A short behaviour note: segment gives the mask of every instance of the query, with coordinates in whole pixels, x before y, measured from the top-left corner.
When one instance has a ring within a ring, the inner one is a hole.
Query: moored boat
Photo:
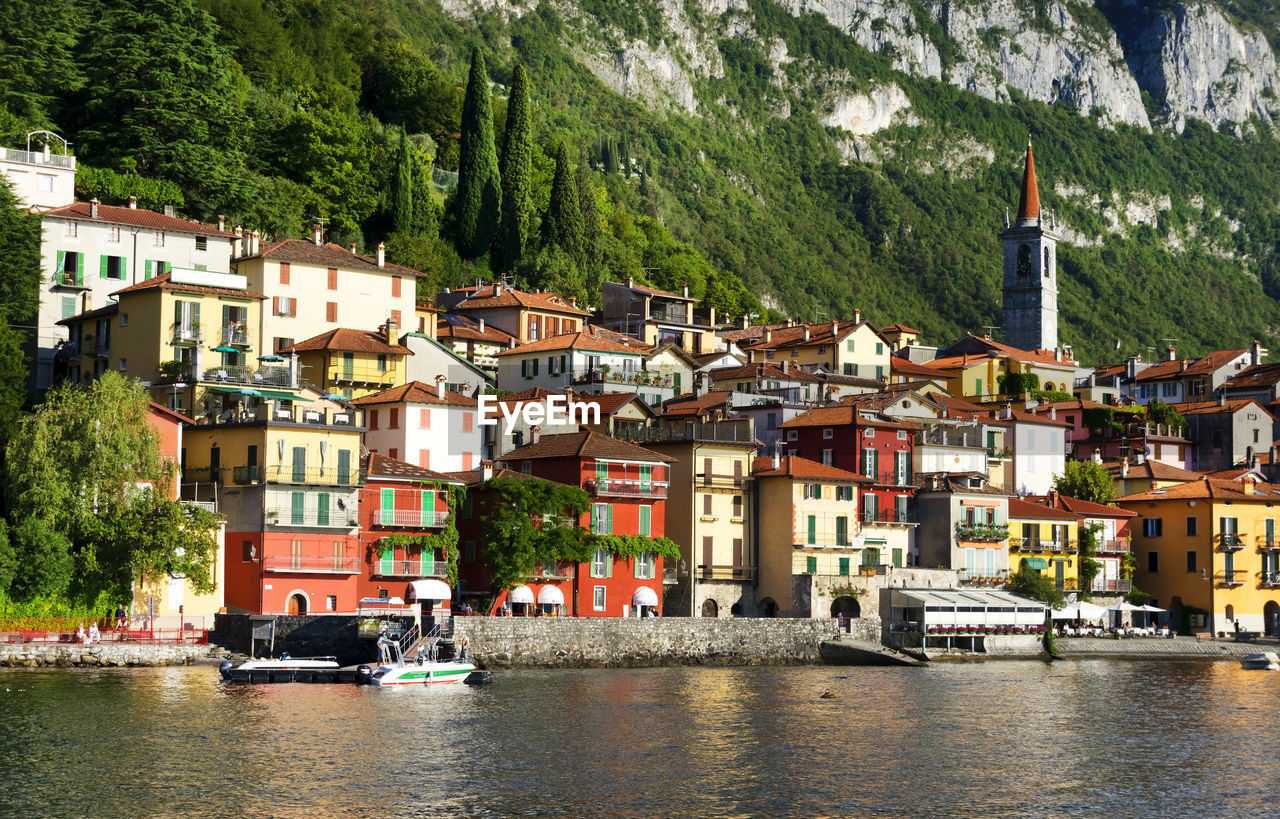
[[[1280,670],[1280,657],[1276,652],[1257,652],[1244,656],[1241,660],[1242,668],[1249,670]]]
[[[336,681],[336,673],[339,667],[336,657],[328,656],[294,658],[285,653],[279,658],[252,658],[237,666],[228,661],[221,662],[219,669],[222,679],[251,682],[256,681],[294,681],[300,674],[308,681]]]

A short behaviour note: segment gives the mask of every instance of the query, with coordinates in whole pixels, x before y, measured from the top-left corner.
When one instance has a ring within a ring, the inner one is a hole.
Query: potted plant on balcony
[[[274,524],[278,522],[279,516],[279,511],[275,509],[271,509],[266,512],[266,519],[268,523]]]

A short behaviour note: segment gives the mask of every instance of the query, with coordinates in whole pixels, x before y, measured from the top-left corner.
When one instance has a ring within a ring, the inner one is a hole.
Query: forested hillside
[[[774,0],[496,3],[425,0],[203,0],[96,2],[89,0],[17,0],[0,6],[0,139],[17,146],[31,128],[48,127],[70,138],[85,167],[80,187],[107,200],[135,193],[153,207],[181,196],[181,210],[203,218],[219,213],[270,236],[302,235],[313,219],[324,218],[334,240],[370,246],[385,239],[393,259],[431,271],[440,286],[490,276],[498,266],[526,286],[557,287],[595,302],[600,280],[631,275],[667,288],[686,283],[730,316],[768,306],[805,319],[846,317],[859,307],[872,321],[911,323],[932,343],[999,322],[999,232],[1006,207],[1014,207],[1025,141],[1035,144],[1042,199],[1069,236],[1060,251],[1064,341],[1092,362],[1159,347],[1171,336],[1185,354],[1259,338],[1280,345],[1276,252],[1280,149],[1270,125],[1271,75],[1255,67],[1221,66],[1210,107],[1181,100],[1172,76],[1148,77],[1150,61],[1131,44],[1182,6],[1164,3],[1140,16],[1127,6],[1017,2],[966,37],[954,21],[978,7],[967,3],[883,3],[893,14],[877,19],[875,3],[831,2],[807,9]],[[527,244],[495,255],[459,232],[458,206],[442,199],[476,119],[464,126],[464,99],[476,47],[492,81],[493,152],[503,152],[516,66],[528,72],[527,181]],[[1095,50],[1091,72],[1111,72],[1110,86],[1086,76],[1076,86],[1019,71],[1033,49],[1070,37]],[[1233,31],[1275,33],[1262,4],[1235,2],[1188,20],[1229,19]],[[553,200],[558,152],[561,203],[571,181],[584,236],[566,238]],[[1272,48],[1260,34],[1248,47]]]

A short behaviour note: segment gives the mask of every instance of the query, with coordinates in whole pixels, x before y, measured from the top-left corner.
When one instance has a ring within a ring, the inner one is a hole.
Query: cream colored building
[[[750,342],[742,342],[742,348],[752,363],[770,362],[804,367],[819,366],[834,375],[847,376],[886,382],[890,378],[892,344],[858,314],[853,321],[836,321],[766,328],[759,337]]]
[[[18,149],[0,148],[0,171],[8,180],[21,208],[39,210],[60,207],[74,201],[74,183],[76,171],[76,159],[75,155],[54,153],[47,147],[34,151]]]

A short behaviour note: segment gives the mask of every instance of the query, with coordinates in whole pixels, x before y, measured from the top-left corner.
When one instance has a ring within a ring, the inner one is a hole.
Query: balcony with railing
[[[198,483],[222,483],[224,478],[225,469],[220,467],[191,467],[182,469],[182,481],[185,484]]]
[[[1131,538],[1115,538],[1101,540],[1096,550],[1101,553],[1127,553],[1131,551]]]
[[[1266,552],[1275,551],[1280,551],[1280,541],[1274,536],[1268,536],[1264,534],[1256,537],[1258,551]]]
[[[436,528],[444,526],[448,518],[448,511],[419,510],[378,507],[374,512],[372,522],[374,526],[385,527],[410,528]]]
[[[698,578],[704,580],[753,580],[756,575],[756,568],[748,566],[718,565],[710,565],[700,564],[697,568]]]
[[[242,324],[231,324],[223,326],[222,337],[222,344],[231,346],[244,347],[249,347],[251,344],[248,328]]]
[[[336,528],[347,529],[359,524],[354,511],[344,510],[330,510],[316,509],[296,510],[288,506],[267,508],[266,517],[268,524],[283,526],[302,526],[322,528]]]
[[[1244,548],[1243,538],[1236,533],[1222,533],[1213,537],[1216,545],[1217,550],[1227,552],[1239,551]]]
[[[7,161],[25,164],[50,166],[68,169],[76,169],[76,157],[72,155],[45,154],[44,152],[28,151],[20,149],[0,148],[0,155]]]
[[[262,479],[262,468],[258,465],[233,466],[232,480],[235,485],[251,485],[260,483]]]
[[[336,466],[318,467],[300,467],[287,463],[264,466],[261,479],[269,483],[292,484],[313,484],[347,486],[357,486],[363,484],[363,476],[358,470],[351,468],[340,470]]]
[[[919,523],[915,509],[900,510],[893,508],[871,510],[862,510],[861,519],[863,523],[868,525],[881,524],[890,524],[911,525]]]
[[[202,339],[201,326],[195,323],[190,324],[174,323],[170,327],[171,335],[171,343],[175,345],[191,345],[200,343]]]
[[[1008,569],[1002,569],[990,571],[961,569],[956,572],[960,586],[977,587],[986,587],[990,588],[1002,585],[1007,582],[1009,572]]]
[[[986,448],[984,441],[984,431],[981,425],[967,425],[929,424],[923,430],[916,432],[914,436],[916,445],[953,448],[957,447],[964,448],[982,449]]]
[[[1272,588],[1280,586],[1280,571],[1264,571],[1261,576],[1261,580],[1260,582],[1262,586]]]
[[[734,488],[740,488],[745,485],[748,476],[737,474],[717,474],[697,473],[696,478],[697,482],[700,486],[709,487]]]
[[[294,389],[298,386],[289,367],[285,366],[263,366],[255,369],[247,366],[219,365],[205,368],[200,381],[206,383],[244,385],[252,387],[278,387]]]
[[[1240,586],[1244,584],[1247,576],[1247,572],[1243,570],[1225,570],[1217,575],[1217,579],[1222,585],[1230,587]]]
[[[380,367],[376,365],[364,365],[338,366],[330,368],[327,374],[329,381],[338,384],[361,385],[383,385],[390,386],[395,384],[395,369],[389,364],[385,367]]]
[[[598,496],[614,496],[667,498],[669,483],[664,481],[653,481],[643,482],[637,479],[608,479],[587,482],[586,489]]]
[[[618,431],[618,436],[637,444],[672,442],[729,442],[749,444],[756,443],[750,420],[709,422],[688,422],[649,427],[632,428]]]
[[[361,570],[360,561],[358,557],[348,555],[338,556],[265,555],[262,561],[264,571],[276,573],[341,574],[358,574]]]
[[[1095,577],[1091,585],[1091,590],[1095,592],[1118,593],[1129,593],[1132,589],[1132,581],[1128,579],[1120,579],[1114,578],[1108,579],[1099,577]]]
[[[429,557],[425,559],[417,558],[402,560],[384,560],[375,558],[373,565],[373,574],[378,577],[391,578],[418,578],[444,575],[444,563],[438,563]]]
[[[96,357],[109,357],[110,353],[110,335],[103,336],[101,335],[96,337],[90,336],[85,337],[84,349],[87,354]]]
[[[233,408],[219,413],[200,416],[197,420],[197,424],[232,425],[246,425],[261,424],[280,425],[291,424],[317,426],[363,427],[363,411],[352,409],[314,409],[302,407],[288,408],[280,406],[273,398],[270,402],[257,406]]]
[[[997,542],[1009,538],[1008,524],[966,523],[962,522],[955,525],[955,532],[957,540],[963,542]]]
[[[648,386],[658,388],[669,388],[674,386],[673,376],[642,370],[610,369],[588,369],[574,372],[571,377],[571,382],[575,385],[598,384],[623,384],[637,386]]]

